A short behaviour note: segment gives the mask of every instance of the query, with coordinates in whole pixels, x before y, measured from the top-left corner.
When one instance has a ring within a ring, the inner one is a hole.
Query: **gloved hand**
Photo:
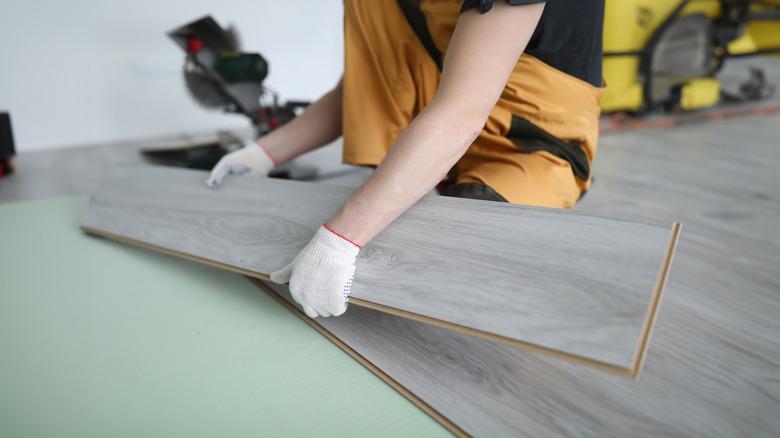
[[[275,166],[275,164],[273,160],[263,147],[253,142],[248,142],[240,149],[223,156],[212,170],[206,182],[208,187],[217,188],[227,174],[246,174],[254,176],[266,177]]]
[[[291,263],[271,274],[271,280],[280,284],[289,282],[289,289],[294,300],[302,306],[305,313],[312,318],[319,316],[338,316],[346,311],[355,270],[356,259],[361,247],[323,225],[318,230],[312,239],[294,259]]]

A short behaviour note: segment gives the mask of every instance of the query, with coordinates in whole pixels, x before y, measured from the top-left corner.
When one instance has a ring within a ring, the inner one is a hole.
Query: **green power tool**
[[[185,53],[183,72],[186,87],[196,102],[205,108],[240,114],[249,118],[255,130],[255,137],[259,137],[293,119],[300,110],[310,103],[303,101],[288,101],[280,104],[278,96],[262,84],[269,72],[269,64],[260,54],[242,51],[236,30],[231,27],[224,29],[209,15],[172,30],[168,35]],[[151,145],[142,149],[142,153],[150,160],[158,164],[207,170],[212,168],[222,156],[240,147],[245,139],[231,133],[221,133],[203,138],[184,138],[174,144]],[[287,163],[274,170],[271,176],[299,179],[311,178],[317,172],[314,168]]]
[[[289,101],[280,103],[277,95],[262,85],[269,72],[269,64],[260,54],[241,51],[238,35],[234,28],[223,29],[211,16],[206,16],[175,29],[167,34],[185,51],[184,78],[188,89],[196,102],[207,108],[242,114],[250,118],[257,130],[257,136],[262,135],[295,117],[297,111],[310,103],[303,101]]]
[[[261,83],[266,77],[268,73],[268,65],[264,58],[256,53],[224,52],[218,53],[214,65],[214,69],[227,83],[256,82]]]

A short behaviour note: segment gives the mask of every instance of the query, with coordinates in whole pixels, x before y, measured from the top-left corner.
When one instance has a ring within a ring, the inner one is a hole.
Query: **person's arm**
[[[227,174],[247,174],[266,177],[273,168],[298,156],[329,143],[341,136],[342,130],[342,88],[340,80],[337,86],[308,107],[302,114],[284,125],[263,136],[239,150],[228,154],[220,160],[211,172],[207,180],[207,185],[216,188]]]
[[[349,239],[361,245],[366,243],[437,184],[463,155],[479,134],[535,28],[543,9],[543,5],[511,6],[503,2],[497,2],[493,10],[483,15],[472,10],[463,13],[458,22],[447,51],[440,85],[436,95],[399,137],[393,147],[371,178],[350,197],[339,212],[325,223]]]
[[[307,152],[330,143],[342,135],[342,84],[340,80],[334,88],[308,107],[302,114],[284,125],[259,138],[256,143],[262,146],[273,159],[277,166]]]
[[[436,185],[466,151],[481,131],[492,109],[498,100],[519,58],[523,52],[542,14],[543,4],[512,6],[498,1],[491,12],[481,15],[472,10],[464,12],[459,19],[447,51],[440,85],[436,95],[399,137],[388,154],[374,173],[319,230],[314,238],[292,263],[271,275],[274,282],[290,281],[290,291],[309,316],[337,315],[344,312],[356,258],[360,248]]]

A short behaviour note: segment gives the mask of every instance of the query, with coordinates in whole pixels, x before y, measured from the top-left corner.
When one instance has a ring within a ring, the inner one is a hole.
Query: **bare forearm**
[[[465,152],[478,134],[482,126],[478,119],[472,118],[440,101],[434,100],[409,126],[398,139],[389,153],[369,180],[353,194],[336,215],[327,222],[333,229],[342,230],[346,237],[360,244],[366,243],[434,187]]]
[[[269,154],[277,165],[290,160],[304,153],[330,143],[342,135],[342,93],[341,82],[335,88],[310,105],[302,114],[291,121],[257,140]]]

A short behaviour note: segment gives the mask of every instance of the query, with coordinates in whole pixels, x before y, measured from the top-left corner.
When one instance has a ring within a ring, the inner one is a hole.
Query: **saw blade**
[[[204,73],[192,70],[184,71],[184,76],[186,87],[193,98],[197,103],[206,108],[226,108],[234,103],[226,96],[218,82]]]

